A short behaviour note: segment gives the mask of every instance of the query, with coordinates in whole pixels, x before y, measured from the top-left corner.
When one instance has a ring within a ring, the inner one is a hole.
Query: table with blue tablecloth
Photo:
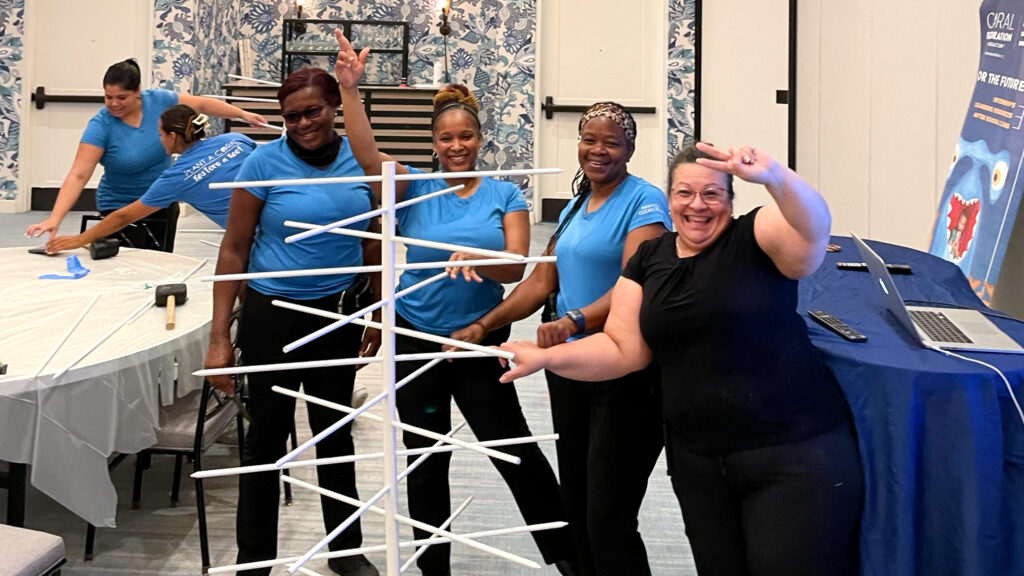
[[[834,237],[842,251],[828,254],[818,272],[800,282],[799,312],[823,308],[868,336],[867,343],[849,343],[807,318],[811,337],[836,375],[853,413],[864,468],[866,493],[860,549],[863,575],[1024,575],[1024,425],[1001,377],[989,368],[920,347],[884,307],[868,271],[837,270],[836,262],[861,261],[850,238]],[[993,322],[1020,343],[1024,343],[1024,323],[985,308],[958,267],[935,256],[898,246],[868,241],[887,263],[912,265],[912,275],[893,275],[897,287],[907,304],[967,307],[983,310]],[[1006,376],[1018,399],[1024,400],[1024,355],[968,352],[963,355],[997,366]]]

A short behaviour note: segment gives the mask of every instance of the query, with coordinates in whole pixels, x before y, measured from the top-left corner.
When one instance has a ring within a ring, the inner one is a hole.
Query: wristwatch
[[[579,334],[585,332],[586,323],[584,314],[578,309],[571,309],[566,312],[565,316],[572,320],[576,324],[577,328],[576,334]]]

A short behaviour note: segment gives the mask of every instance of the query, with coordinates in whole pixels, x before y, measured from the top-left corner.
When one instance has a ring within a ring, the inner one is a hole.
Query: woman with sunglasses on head
[[[463,189],[400,209],[396,215],[403,236],[527,255],[529,244],[528,205],[516,184],[489,178],[471,177],[396,182],[396,198],[409,200],[462,183]],[[451,404],[453,400],[479,441],[532,436],[514,388],[498,383],[503,368],[488,357],[439,363],[400,389],[396,402],[402,422],[444,434],[451,430]],[[497,304],[504,293],[502,284],[521,280],[525,264],[510,264],[475,268],[452,266],[447,277],[397,301],[397,325],[446,337]],[[432,122],[433,146],[443,172],[474,172],[483,140],[476,99],[464,85],[454,85],[442,89],[435,95]],[[522,459],[519,465],[491,459],[510,489],[527,524],[564,521],[555,474],[540,448],[533,442],[498,449]],[[390,157],[379,152],[359,96],[358,83],[364,70],[368,48],[357,55],[340,31],[336,33],[340,47],[335,71],[341,84],[346,129],[355,154],[367,173],[377,173]],[[438,527],[450,516],[449,453],[432,454],[407,479],[410,514],[421,521]],[[562,574],[575,574],[571,538],[566,528],[531,533],[546,563],[555,565]],[[450,544],[434,544],[416,562],[424,576],[450,575]],[[407,262],[479,259],[474,255],[409,245]],[[442,346],[398,334],[397,353],[439,352]],[[400,276],[399,291],[437,275],[437,270],[407,270]],[[430,447],[435,441],[406,431],[402,437],[407,448]],[[426,362],[398,362],[396,380],[403,379]],[[508,327],[490,333],[482,343],[495,346],[508,339]],[[420,173],[417,169],[397,164],[397,174]],[[413,530],[416,538],[428,538],[429,532]]]
[[[601,102],[584,112],[579,123],[578,172],[573,182],[575,196],[561,213],[559,226],[544,253],[558,256],[555,264],[542,263],[497,306],[452,336],[476,344],[488,333],[537,312],[551,292],[557,290],[557,319],[541,323],[536,336],[540,346],[552,346],[567,341],[586,339],[602,330],[609,308],[609,292],[629,258],[643,241],[663,234],[669,225],[665,195],[656,186],[628,173],[627,164],[635,150],[636,124],[629,112],[614,102]],[[582,574],[643,576],[651,573],[637,518],[650,476],[664,443],[656,367],[642,367],[636,372],[609,381],[585,382],[546,372],[554,428],[560,437],[556,444],[562,497],[573,533]]]
[[[542,369],[587,381],[640,369],[655,360],[660,365],[669,468],[699,574],[734,576],[786,575],[849,576],[857,574],[858,530],[863,499],[863,479],[851,416],[834,376],[810,341],[804,321],[797,312],[797,279],[811,274],[822,263],[832,220],[825,200],[792,170],[778,164],[763,150],[748,146],[721,150],[702,142],[684,149],[670,165],[669,207],[676,230],[641,245],[612,292],[612,308],[603,334],[544,350],[526,342],[502,345],[515,353],[516,368],[503,377],[509,380]],[[765,186],[775,201],[737,218],[732,217],[734,176]]]
[[[171,164],[171,158],[161,143],[159,135],[159,117],[164,110],[176,104],[186,105],[198,112],[223,118],[240,118],[254,126],[265,124],[266,120],[260,115],[245,111],[219,100],[158,89],[140,90],[141,72],[133,58],[109,66],[103,78],[105,107],[90,120],[79,144],[73,164],[60,189],[49,218],[27,227],[26,236],[35,237],[45,233],[56,235],[63,219],[77,201],[97,165],[103,165],[105,170],[96,191],[96,205],[101,215],[105,216],[139,199],[153,183]],[[152,238],[164,237],[163,230],[125,230],[126,237],[134,246],[172,251],[178,211],[176,202],[157,212],[155,218],[167,223],[167,245],[155,246]]]
[[[380,263],[380,242],[324,233],[289,245],[284,238],[299,231],[285,226],[287,220],[322,225],[368,212],[377,204],[367,184],[315,184],[236,188],[232,194],[227,227],[217,263],[217,274],[371,265]],[[333,312],[355,313],[359,288],[354,273],[248,280],[238,328],[238,345],[248,364],[271,364],[374,355],[380,343],[380,332],[348,324],[285,354],[282,348],[328,324],[332,320],[272,305],[275,299]],[[277,93],[287,136],[263,145],[250,155],[235,181],[253,181],[363,176],[346,139],[339,136],[333,126],[341,98],[336,80],[320,68],[304,68],[289,75]],[[271,391],[274,385],[297,391],[301,383],[305,393],[344,405],[352,398],[355,371],[351,366],[254,373],[248,375],[250,426],[246,436],[242,465],[270,464],[286,454],[286,441],[294,425],[295,399]],[[237,523],[238,563],[245,563],[276,558],[279,497],[278,471],[240,475]],[[207,368],[233,366],[235,359],[230,340],[230,318],[239,282],[216,282]],[[353,463],[318,466],[319,486],[358,499]],[[321,440],[315,447],[318,459],[354,454],[350,424]],[[331,558],[327,564],[334,572],[348,576],[377,576],[378,570],[362,555]],[[321,500],[325,529],[329,533],[356,511],[355,507],[324,496]],[[307,403],[310,426],[314,435],[337,422],[337,411]],[[328,545],[331,551],[359,548],[363,539],[358,519]],[[210,377],[212,385],[231,394],[232,384],[228,376]],[[375,221],[363,220],[349,227],[362,230],[379,227]],[[240,572],[249,576],[270,573],[270,568]],[[379,297],[379,274],[371,283]]]
[[[188,106],[179,104],[166,109],[161,116],[159,128],[160,140],[169,155],[178,155],[177,161],[161,174],[140,199],[108,215],[101,222],[78,235],[52,237],[46,244],[47,253],[52,253],[77,248],[114,234],[127,226],[177,202],[187,202],[221,227],[226,227],[231,189],[210,189],[209,184],[232,181],[245,160],[256,147],[255,142],[247,136],[237,133],[228,133],[206,138],[209,116],[198,113]]]

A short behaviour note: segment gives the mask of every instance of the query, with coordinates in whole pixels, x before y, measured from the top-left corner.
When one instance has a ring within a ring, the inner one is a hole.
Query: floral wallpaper
[[[22,88],[21,67],[24,26],[24,0],[0,0],[0,200],[14,200],[17,192],[19,140],[20,128],[20,111],[22,104]]]
[[[695,113],[695,72],[694,68],[695,46],[695,0],[669,0],[668,26],[667,91],[667,131],[668,143],[667,148],[669,160],[684,146],[693,140],[694,132],[693,120]]]

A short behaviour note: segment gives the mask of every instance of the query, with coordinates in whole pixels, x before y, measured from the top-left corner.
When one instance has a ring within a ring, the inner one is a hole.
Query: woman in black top
[[[794,172],[776,162],[763,151],[749,146],[722,151],[701,142],[682,151],[670,166],[669,205],[675,231],[643,244],[628,264],[613,291],[611,312],[601,335],[543,350],[527,342],[502,346],[516,353],[516,367],[502,378],[508,382],[542,368],[580,380],[605,379],[642,368],[656,358],[661,366],[669,464],[699,574],[721,575],[844,575],[857,573],[857,535],[863,499],[863,480],[850,415],[835,379],[810,342],[804,322],[796,312],[797,279],[812,273],[823,261],[831,217],[824,199]],[[732,175],[764,185],[776,202],[734,219],[732,215]]]

